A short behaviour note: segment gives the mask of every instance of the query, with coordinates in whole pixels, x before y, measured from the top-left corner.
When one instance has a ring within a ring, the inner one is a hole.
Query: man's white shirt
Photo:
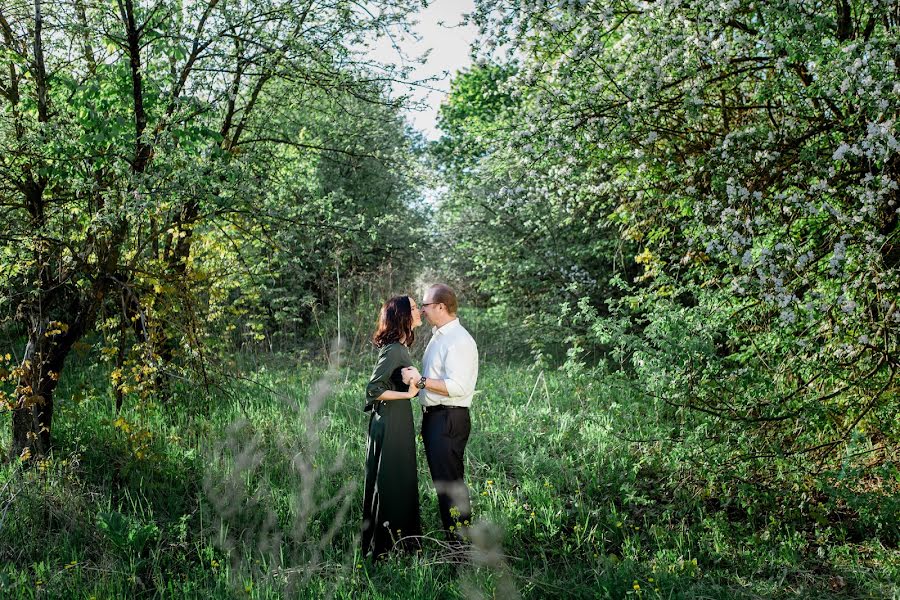
[[[424,389],[418,393],[419,402],[426,407],[440,404],[451,406],[470,407],[478,375],[478,355],[477,346],[474,340],[457,318],[438,328],[432,328],[432,336],[424,352],[422,375],[430,379],[443,380],[448,392],[448,397]]]

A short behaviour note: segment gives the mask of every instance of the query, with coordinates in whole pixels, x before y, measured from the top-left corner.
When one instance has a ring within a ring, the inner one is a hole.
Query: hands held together
[[[409,366],[411,367],[406,367],[401,370],[402,379],[405,384],[410,385],[414,385],[421,377],[421,375],[417,368],[413,366]]]
[[[411,366],[402,369],[401,372],[402,378],[404,383],[410,387],[408,391],[411,395],[411,398],[418,394],[419,390],[416,386],[416,384],[421,377],[421,375],[416,367]]]

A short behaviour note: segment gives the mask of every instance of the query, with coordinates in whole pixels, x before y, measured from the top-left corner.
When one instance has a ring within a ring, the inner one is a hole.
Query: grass
[[[328,374],[322,389],[324,370],[275,356],[259,364],[240,359],[229,366],[230,385],[210,393],[182,390],[171,405],[130,400],[122,414],[116,417],[105,368],[84,358],[70,366],[61,383],[55,425],[56,450],[52,457],[25,471],[17,462],[0,466],[0,596],[7,598],[118,598],[122,597],[225,598],[476,598],[480,597],[571,598],[900,598],[900,558],[894,534],[857,534],[852,523],[814,522],[805,511],[790,519],[770,509],[749,515],[704,489],[684,452],[660,435],[670,426],[646,401],[611,379],[566,379],[562,374],[488,362],[483,368],[473,410],[473,433],[467,449],[467,476],[479,525],[473,535],[476,554],[467,562],[437,541],[438,510],[420,449],[420,495],[427,538],[421,554],[393,556],[375,566],[362,560],[357,552],[367,415],[360,410],[368,365]],[[8,444],[9,415],[0,416],[0,443]]]

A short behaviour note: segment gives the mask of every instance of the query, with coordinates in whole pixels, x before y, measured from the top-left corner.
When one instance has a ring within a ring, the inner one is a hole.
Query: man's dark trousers
[[[464,482],[464,452],[471,428],[469,408],[436,406],[438,407],[425,407],[422,422],[422,438],[430,471],[437,493],[439,511],[444,529],[448,532],[454,532],[461,526],[468,526],[471,516],[469,492]]]

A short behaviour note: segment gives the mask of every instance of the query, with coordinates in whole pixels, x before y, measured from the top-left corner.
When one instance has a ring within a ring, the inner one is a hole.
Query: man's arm
[[[446,384],[444,380],[426,378],[425,385],[425,390],[445,396],[449,396]]]
[[[473,339],[468,342],[448,348],[445,366],[446,377],[442,379],[425,378],[425,390],[445,397],[462,397],[469,396],[474,392],[478,369],[478,351]],[[402,374],[404,381],[415,383],[422,377],[414,366],[403,369]]]
[[[426,378],[425,385],[425,390],[445,396],[449,396],[448,390],[444,380]],[[401,373],[404,381],[407,385],[416,383],[420,380],[421,375],[415,367],[408,367],[403,369]]]

